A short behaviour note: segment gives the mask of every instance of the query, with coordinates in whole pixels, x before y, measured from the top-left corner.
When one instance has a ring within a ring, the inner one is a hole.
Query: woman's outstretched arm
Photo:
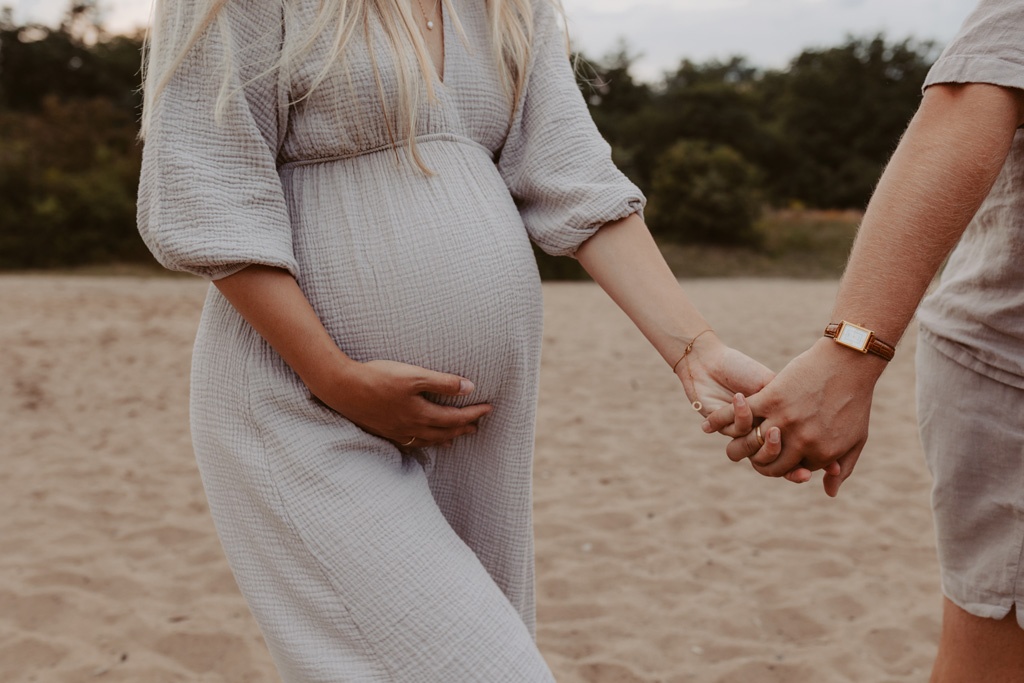
[[[214,282],[219,290],[238,311],[298,375],[316,398],[366,431],[399,444],[417,447],[443,443],[476,431],[476,421],[492,409],[488,404],[481,404],[460,408],[439,405],[423,397],[425,393],[459,396],[471,394],[475,386],[467,379],[393,361],[358,362],[347,356],[333,341],[294,278],[283,269],[254,265]]]
[[[700,401],[703,416],[725,405],[731,405],[737,393],[745,394],[755,387],[764,387],[775,375],[766,367],[723,343],[697,308],[692,303],[669,268],[645,224],[637,213],[628,217],[605,225],[581,245],[575,255],[585,269],[637,326],[679,378],[690,401]],[[779,431],[766,432],[768,450],[779,448]],[[796,470],[787,477],[793,481],[806,481],[810,475],[809,471]]]

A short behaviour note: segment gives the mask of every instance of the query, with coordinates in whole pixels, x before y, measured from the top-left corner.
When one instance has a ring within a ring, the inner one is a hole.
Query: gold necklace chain
[[[418,6],[426,22],[426,26],[428,30],[433,30],[435,25],[432,17],[436,14],[440,0],[435,0],[434,4],[429,15],[427,13],[422,4],[422,0],[416,0]]]

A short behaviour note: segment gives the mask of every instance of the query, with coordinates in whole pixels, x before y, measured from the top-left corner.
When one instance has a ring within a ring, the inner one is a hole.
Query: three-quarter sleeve
[[[957,36],[946,48],[930,70],[923,87],[948,83],[983,83],[1013,88],[1024,89],[1024,4],[1018,0],[982,0],[966,20]]]
[[[138,202],[138,225],[141,236],[160,263],[169,269],[187,271],[215,281],[254,263],[283,268],[297,276],[290,220],[276,161],[285,126],[288,102],[278,70],[268,71],[280,54],[284,25],[280,2],[240,2],[230,0],[219,17],[190,51],[151,107],[143,155]],[[162,2],[171,22],[198,10],[197,0]],[[216,111],[222,87],[232,94],[222,105],[219,117]]]
[[[566,49],[565,39],[550,0],[535,0],[535,28],[534,47],[525,88],[509,133],[498,160],[498,169],[517,204],[531,239],[547,253],[555,255],[573,255],[581,244],[605,224],[642,211],[645,201],[641,191],[619,171],[612,161],[610,147],[597,130],[576,81]]]

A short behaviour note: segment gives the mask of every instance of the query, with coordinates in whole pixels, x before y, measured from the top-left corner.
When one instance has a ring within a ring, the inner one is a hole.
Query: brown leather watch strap
[[[881,357],[886,361],[891,361],[895,354],[895,347],[877,338],[872,331],[865,351]],[[838,333],[842,323],[829,323],[824,330],[824,336],[835,339]]]

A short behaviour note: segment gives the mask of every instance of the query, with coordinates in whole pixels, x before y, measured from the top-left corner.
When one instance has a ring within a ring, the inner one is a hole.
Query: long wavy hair
[[[397,113],[388,113],[379,74],[377,78],[383,112],[393,146],[405,140],[415,163],[425,173],[431,173],[417,151],[414,130],[422,95],[421,82],[426,84],[425,93],[430,102],[435,99],[434,67],[410,3],[405,0],[319,0],[319,8],[309,30],[298,36],[286,36],[278,62],[266,66],[258,78],[280,69],[288,69],[308,54],[321,36],[331,32],[331,48],[323,68],[313,80],[305,98],[324,81],[342,60],[351,37],[360,29],[367,35],[373,20],[382,26],[393,53],[398,88]],[[229,64],[231,43],[222,10],[231,0],[154,0],[151,24],[144,46],[143,73],[144,103],[140,135],[144,138],[150,128],[153,105],[190,52],[209,30],[218,29],[224,34]],[[502,84],[513,112],[524,88],[533,44],[534,22],[531,0],[478,0],[486,3],[491,31],[491,47],[501,70]],[[239,86],[232,86],[232,72],[226,71],[215,113],[219,118],[230,98],[239,95]],[[447,11],[456,32],[465,40],[465,34],[451,0],[439,0]],[[279,3],[285,16],[296,11],[299,0],[257,0]],[[553,3],[561,15],[560,0],[543,0]],[[192,12],[186,11],[185,4],[195,8]],[[375,74],[378,61],[372,56]]]

